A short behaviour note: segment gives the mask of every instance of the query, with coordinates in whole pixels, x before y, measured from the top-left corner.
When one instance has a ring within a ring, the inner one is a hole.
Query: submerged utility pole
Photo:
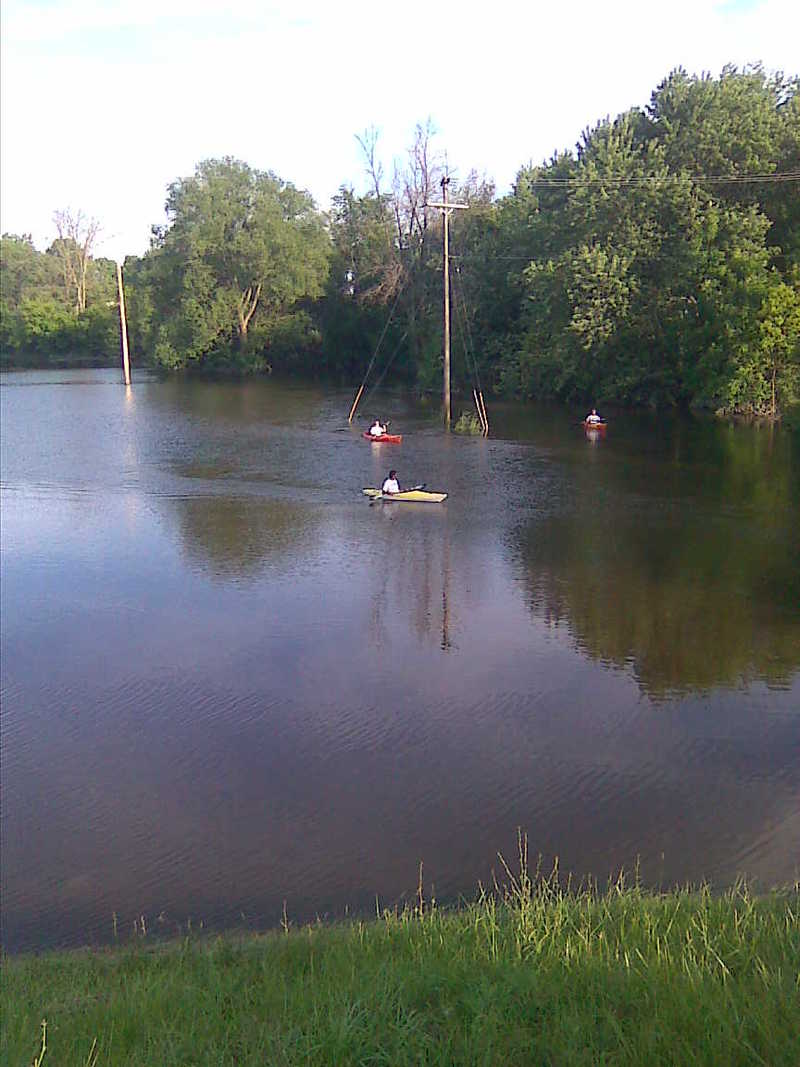
[[[126,318],[121,264],[117,262],[117,273],[119,304],[120,328],[122,357],[123,363],[124,385],[129,386],[131,381]]]
[[[443,294],[444,316],[443,339],[443,397],[445,427],[449,432],[451,421],[450,370],[450,312],[449,289],[449,214],[447,208],[447,192],[450,179],[446,174],[441,180],[443,209]]]
[[[449,217],[454,209],[467,209],[468,204],[448,203],[447,196],[447,191],[450,181],[450,176],[446,174],[441,178],[442,196],[442,203],[429,203],[429,206],[440,209],[443,216],[443,292],[444,314],[443,393],[444,421],[445,429],[449,432],[451,421],[450,372],[450,317],[449,294]]]

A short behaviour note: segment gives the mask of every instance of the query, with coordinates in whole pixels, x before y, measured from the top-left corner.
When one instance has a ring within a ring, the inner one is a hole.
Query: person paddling
[[[384,481],[381,490],[382,493],[386,495],[391,495],[399,493],[401,490],[397,478],[397,474],[396,470],[390,470],[388,476]]]
[[[587,415],[585,421],[587,425],[599,425],[602,421],[595,408],[592,408],[591,414]]]
[[[371,426],[369,432],[371,436],[378,437],[384,435],[386,432],[386,426],[384,425],[376,418]]]

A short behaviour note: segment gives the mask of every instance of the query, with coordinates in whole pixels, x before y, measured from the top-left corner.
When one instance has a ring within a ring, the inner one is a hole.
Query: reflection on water
[[[169,502],[176,516],[182,545],[187,559],[207,573],[226,579],[252,577],[268,560],[279,563],[281,555],[302,551],[309,543],[319,520],[313,509],[282,500],[268,500],[213,496],[209,497],[176,497]]]
[[[376,544],[386,565],[378,576],[374,587],[369,635],[371,643],[379,650],[390,646],[398,608],[401,603],[407,615],[409,630],[422,642],[439,643],[442,650],[450,648],[450,618],[449,595],[451,581],[449,557],[449,531],[446,512],[438,505],[387,502],[376,505]]]
[[[657,505],[655,517],[647,506],[634,515],[594,514],[555,518],[523,530],[520,541],[533,610],[554,623],[566,625],[580,649],[599,660],[622,666],[630,663],[643,690],[651,696],[735,686],[756,679],[788,687],[797,669],[800,644],[800,618],[787,601],[800,602],[797,580],[800,564],[790,528],[764,529],[747,522],[743,529],[720,529],[716,518],[700,509],[664,516]],[[797,573],[786,571],[791,558],[797,559]]]
[[[788,434],[629,414],[612,421],[607,434],[593,442],[559,410],[495,406],[492,440],[442,436],[434,412],[387,394],[381,407],[405,436],[401,447],[369,445],[346,422],[349,394],[277,384],[137,380],[130,393],[104,372],[39,373],[2,376],[2,575],[3,943],[9,949],[108,940],[113,911],[129,926],[142,912],[172,930],[191,917],[214,926],[278,922],[285,901],[294,921],[392,902],[414,888],[420,859],[441,900],[474,890],[525,827],[533,850],[583,877],[639,863],[644,880],[657,884],[706,877],[723,884],[743,872],[765,883],[795,878],[800,847],[800,484],[797,446]],[[424,480],[451,493],[445,505],[367,504],[359,490],[382,479],[391,464],[406,483]]]

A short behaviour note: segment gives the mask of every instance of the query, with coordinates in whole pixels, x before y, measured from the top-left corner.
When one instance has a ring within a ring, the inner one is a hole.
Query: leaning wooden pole
[[[484,426],[484,432],[487,437],[489,433],[489,423],[482,391],[478,390],[478,395],[482,409],[483,420]]]
[[[131,384],[130,364],[129,357],[127,328],[121,263],[117,263],[117,275],[118,287],[121,345],[123,366],[124,382],[127,387]]]
[[[350,411],[348,418],[348,423],[352,423],[352,420],[361,396],[363,392],[364,388],[364,384],[362,384],[358,391]]]
[[[473,396],[483,434],[486,435],[487,431],[487,427],[484,419],[484,415],[478,397],[477,389],[473,388]]]

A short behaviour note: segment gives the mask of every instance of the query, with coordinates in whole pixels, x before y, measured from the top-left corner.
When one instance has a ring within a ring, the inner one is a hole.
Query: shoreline
[[[148,380],[201,382],[205,384],[245,384],[266,383],[272,380],[284,386],[317,387],[347,390],[352,384],[336,374],[308,374],[285,372],[238,372],[230,368],[192,368],[169,370],[150,361],[133,366],[133,385],[136,386],[136,374],[146,374]],[[678,417],[738,426],[761,428],[780,427],[795,430],[800,428],[800,404],[789,405],[775,418],[738,411],[719,411],[710,406],[673,404],[668,406],[626,403],[620,400],[606,400],[604,410],[612,413],[609,421],[617,424],[625,417],[657,416],[672,419]],[[118,359],[95,361],[90,358],[73,360],[11,361],[0,357],[0,370],[4,373],[21,373],[33,371],[105,370],[122,372]],[[551,398],[541,400],[501,393],[490,398],[490,403],[496,408],[530,409],[533,413],[542,406],[567,413],[570,417],[591,403],[591,397],[582,402]],[[414,386],[407,384],[395,390],[424,404],[438,401],[438,393],[430,390],[421,392]],[[453,390],[453,404],[470,406],[471,400],[467,391]],[[453,412],[453,430],[460,416]]]
[[[3,1062],[28,1062],[41,1051],[41,1024],[46,1021],[44,1067],[58,1063],[134,1064],[234,1063],[389,1064],[661,1063],[744,1064],[796,1062],[800,1051],[800,883],[754,896],[743,882],[716,896],[708,887],[654,893],[618,881],[604,889],[564,890],[554,876],[533,882],[523,861],[502,891],[483,893],[451,910],[425,900],[421,888],[415,902],[370,920],[282,928],[264,933],[190,936],[158,943],[144,934],[121,947],[67,950],[3,958]]]

